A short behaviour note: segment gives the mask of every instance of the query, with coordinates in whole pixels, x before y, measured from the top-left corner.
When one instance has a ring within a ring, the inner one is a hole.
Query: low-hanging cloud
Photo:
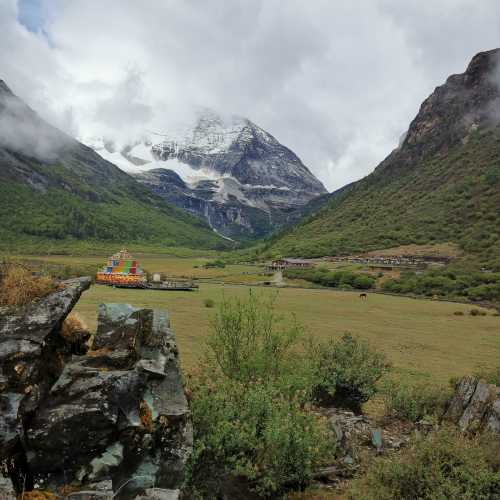
[[[198,106],[210,107],[224,113],[247,116],[295,151],[330,190],[367,174],[392,150],[416,113],[422,100],[451,73],[462,72],[475,52],[499,46],[500,3],[495,0],[438,0],[431,2],[388,0],[343,1],[317,0],[313,2],[266,0],[138,2],[134,0],[40,0],[50,14],[40,21],[40,29],[32,33],[18,22],[17,0],[1,0],[0,5],[0,72],[17,93],[53,124],[80,138],[110,132],[124,141],[146,127],[161,132],[177,121],[183,120]]]
[[[14,96],[0,94],[0,146],[8,149],[14,152],[19,152],[32,157],[40,161],[52,161],[56,159],[60,153],[70,142],[70,138],[66,136],[56,129],[42,123],[34,113],[22,102]]]

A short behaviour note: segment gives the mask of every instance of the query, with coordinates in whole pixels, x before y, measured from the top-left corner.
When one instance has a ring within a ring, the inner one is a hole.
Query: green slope
[[[278,235],[270,242],[271,252],[285,255],[314,256],[344,254],[414,243],[455,242],[486,265],[500,266],[500,128],[488,112],[491,103],[500,97],[498,87],[490,82],[489,74],[498,57],[498,50],[475,56],[464,75],[454,75],[428,99],[424,102],[418,115],[411,125],[406,139],[401,148],[393,152],[372,174],[331,196],[330,201],[317,213],[284,233]]]
[[[47,124],[10,92],[6,85],[0,82],[0,250],[27,252],[31,249],[79,247],[103,243],[114,245],[132,244],[157,247],[182,246],[201,248],[225,248],[228,244],[210,229],[207,224],[173,207],[151,193],[132,178],[88,148]]]

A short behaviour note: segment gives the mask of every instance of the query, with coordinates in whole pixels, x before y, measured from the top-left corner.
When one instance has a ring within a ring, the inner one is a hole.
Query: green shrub
[[[360,289],[364,290],[372,288],[374,286],[376,279],[370,275],[343,270],[339,271],[331,271],[324,267],[313,269],[289,269],[284,271],[284,277],[291,279],[303,279],[327,287],[339,287],[345,289]]]
[[[453,314],[456,316],[464,316],[464,312],[462,311],[455,311]]]
[[[226,263],[222,260],[221,259],[217,259],[215,260],[206,262],[203,267],[207,269],[210,268],[224,268],[226,267]]]
[[[196,386],[193,391],[192,414],[194,429],[194,451],[190,460],[188,476],[191,487],[204,498],[216,498],[220,494],[222,485],[228,476],[238,476],[245,479],[250,489],[264,496],[277,496],[290,488],[299,488],[309,482],[315,468],[331,460],[335,449],[331,435],[324,421],[302,409],[298,401],[285,396],[271,384],[258,381],[247,384],[223,378],[211,377]]]
[[[215,303],[213,299],[208,298],[204,300],[204,306],[207,308],[213,308],[215,305]]]
[[[400,279],[391,279],[384,282],[382,286],[383,289],[394,293],[409,293],[418,295],[431,296],[436,295],[444,297],[460,297],[467,298],[472,301],[488,300],[489,301],[500,301],[500,273],[481,272],[463,268],[459,270],[448,267],[441,269],[429,270],[417,276],[415,273],[401,273]]]
[[[384,384],[382,390],[387,415],[416,422],[425,417],[438,417],[442,415],[446,403],[451,395],[450,390],[446,388],[434,386],[427,383],[413,384],[414,385],[391,381]]]
[[[283,318],[276,315],[274,308],[274,298],[266,299],[261,298],[250,292],[247,300],[238,299],[224,300],[220,304],[217,314],[212,323],[212,332],[208,339],[209,355],[213,363],[227,378],[244,382],[258,380],[276,380],[284,373],[289,371],[287,364],[297,361],[293,351],[303,334],[302,328],[294,321],[286,323]]]
[[[223,485],[229,477],[243,478],[248,488],[263,496],[278,496],[290,488],[300,488],[309,481],[315,468],[331,459],[335,449],[330,432],[325,423],[310,411],[307,404],[312,383],[313,363],[298,349],[302,331],[294,321],[286,322],[274,313],[274,299],[267,300],[250,293],[247,300],[225,300],[219,304],[218,312],[212,324],[212,331],[208,341],[209,351],[198,373],[188,378],[192,397],[191,405],[194,431],[194,451],[189,464],[189,481],[192,497],[216,498],[221,496]]]
[[[365,475],[352,484],[349,494],[350,499],[376,500],[451,499],[496,499],[500,490],[500,475],[497,449],[500,443],[492,439],[483,440],[464,437],[456,430],[445,427],[431,434],[425,439],[417,440],[399,456],[374,461]]]
[[[332,340],[327,343],[315,346],[313,356],[316,361],[315,384],[314,393],[319,400],[332,400],[339,404],[358,410],[360,406],[376,393],[376,383],[388,369],[389,366],[384,355],[371,349],[367,343],[346,333],[340,340]]]
[[[472,316],[486,316],[486,312],[475,308],[474,308],[470,310],[469,314]]]

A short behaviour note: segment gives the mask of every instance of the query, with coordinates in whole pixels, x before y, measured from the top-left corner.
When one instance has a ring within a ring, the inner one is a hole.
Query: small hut
[[[293,268],[310,268],[314,266],[310,261],[302,259],[280,258],[273,261],[267,265],[267,270],[281,270]]]

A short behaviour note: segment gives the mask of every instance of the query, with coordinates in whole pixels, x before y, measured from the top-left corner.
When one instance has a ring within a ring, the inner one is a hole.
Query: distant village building
[[[314,266],[310,261],[301,259],[282,258],[274,260],[267,265],[267,269],[272,270],[281,270],[293,268],[310,268]]]
[[[342,256],[330,257],[329,260],[335,262],[344,262],[369,266],[373,270],[390,270],[394,268],[419,269],[424,269],[430,265],[437,265],[435,264],[445,265],[449,263],[450,259],[446,257],[434,256],[427,256],[405,255],[400,256],[396,255],[372,256],[355,255],[353,256]]]

